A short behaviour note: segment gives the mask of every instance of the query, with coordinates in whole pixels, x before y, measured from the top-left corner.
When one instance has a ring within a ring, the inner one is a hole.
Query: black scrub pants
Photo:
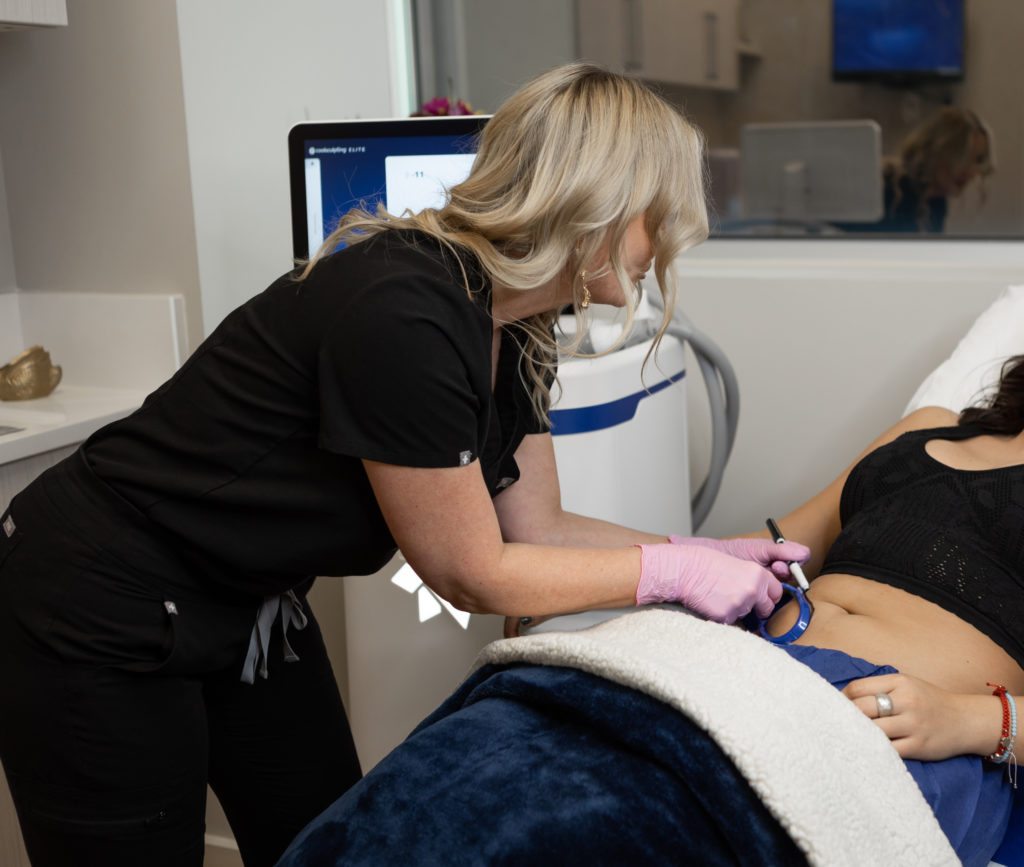
[[[354,744],[319,629],[310,611],[307,628],[287,632],[299,662],[283,660],[280,620],[272,631],[268,678],[247,685],[239,680],[260,599],[197,580],[166,538],[154,534],[144,518],[94,477],[76,454],[20,493],[0,520],[0,751],[33,867],[100,865],[104,867],[199,867],[203,861],[206,788],[209,781],[226,811],[246,865],[272,865],[295,835],[360,777]],[[302,600],[311,580],[295,590]]]

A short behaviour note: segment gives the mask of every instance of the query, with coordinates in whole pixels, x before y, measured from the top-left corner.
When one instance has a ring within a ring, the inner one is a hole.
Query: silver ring
[[[883,717],[891,715],[893,712],[893,703],[891,697],[887,694],[881,693],[874,695],[875,698],[879,717]]]

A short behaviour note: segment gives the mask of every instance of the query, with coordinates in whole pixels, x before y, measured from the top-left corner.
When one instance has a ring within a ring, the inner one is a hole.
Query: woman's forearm
[[[530,539],[522,538],[508,541],[527,541],[537,544],[565,547],[613,548],[641,544],[655,544],[668,542],[667,536],[638,530],[603,520],[566,511],[562,511],[546,520],[539,520],[531,527]]]
[[[601,548],[505,543],[496,561],[487,568],[449,576],[442,575],[422,576],[424,581],[443,597],[462,610],[480,613],[547,615],[598,608],[624,607],[634,605],[641,571],[641,550],[635,547]]]

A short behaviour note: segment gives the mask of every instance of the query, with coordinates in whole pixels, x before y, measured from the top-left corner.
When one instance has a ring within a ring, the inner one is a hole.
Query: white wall
[[[0,154],[4,175],[0,190],[0,291],[128,292],[181,293],[186,299],[193,346],[230,310],[291,266],[291,234],[285,142],[290,125],[303,119],[389,115],[400,91],[388,72],[399,47],[392,38],[393,3],[346,0],[295,0],[285,6],[270,0],[202,2],[198,0],[68,0],[68,27],[0,33]]]
[[[0,221],[0,264],[10,248],[9,268],[0,271],[9,281],[12,268],[18,291],[182,294],[187,300],[192,335],[200,334],[192,206],[189,185],[174,0],[68,0],[68,26],[0,33],[0,154],[4,175],[4,203],[10,222]]]
[[[976,318],[1008,284],[1024,282],[1024,244],[1017,242],[868,242],[748,241],[718,240],[688,252],[679,261],[681,308],[721,347],[735,368],[741,391],[740,428],[718,499],[700,533],[718,537],[761,529],[768,514],[780,518],[833,480],[875,436],[897,421],[920,382],[954,347]],[[698,484],[705,474],[708,435],[700,404],[691,412],[692,480]],[[700,389],[695,371],[688,390],[691,397]]]
[[[19,303],[19,295],[14,292],[1,292],[0,297],[0,366],[6,363],[25,348],[21,327]]]
[[[192,182],[203,318],[207,334],[232,309],[254,295],[291,266],[291,230],[286,145],[288,129],[298,121],[391,115],[392,111],[387,3],[358,0],[304,0],[283,4],[274,0],[177,0],[190,173]]]
[[[0,153],[0,293],[14,292],[16,285],[13,252],[10,234],[10,227],[3,173],[2,153]]]

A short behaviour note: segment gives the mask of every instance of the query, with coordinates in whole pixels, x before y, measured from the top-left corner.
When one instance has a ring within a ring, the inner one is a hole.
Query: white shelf
[[[22,401],[0,401],[0,425],[21,428],[18,432],[0,434],[0,466],[81,442],[105,424],[128,415],[141,405],[146,394],[143,390],[93,387],[59,386],[50,396],[41,399]]]
[[[22,29],[34,27],[44,27],[67,26],[68,22],[66,4],[65,0],[0,0],[0,30]]]

